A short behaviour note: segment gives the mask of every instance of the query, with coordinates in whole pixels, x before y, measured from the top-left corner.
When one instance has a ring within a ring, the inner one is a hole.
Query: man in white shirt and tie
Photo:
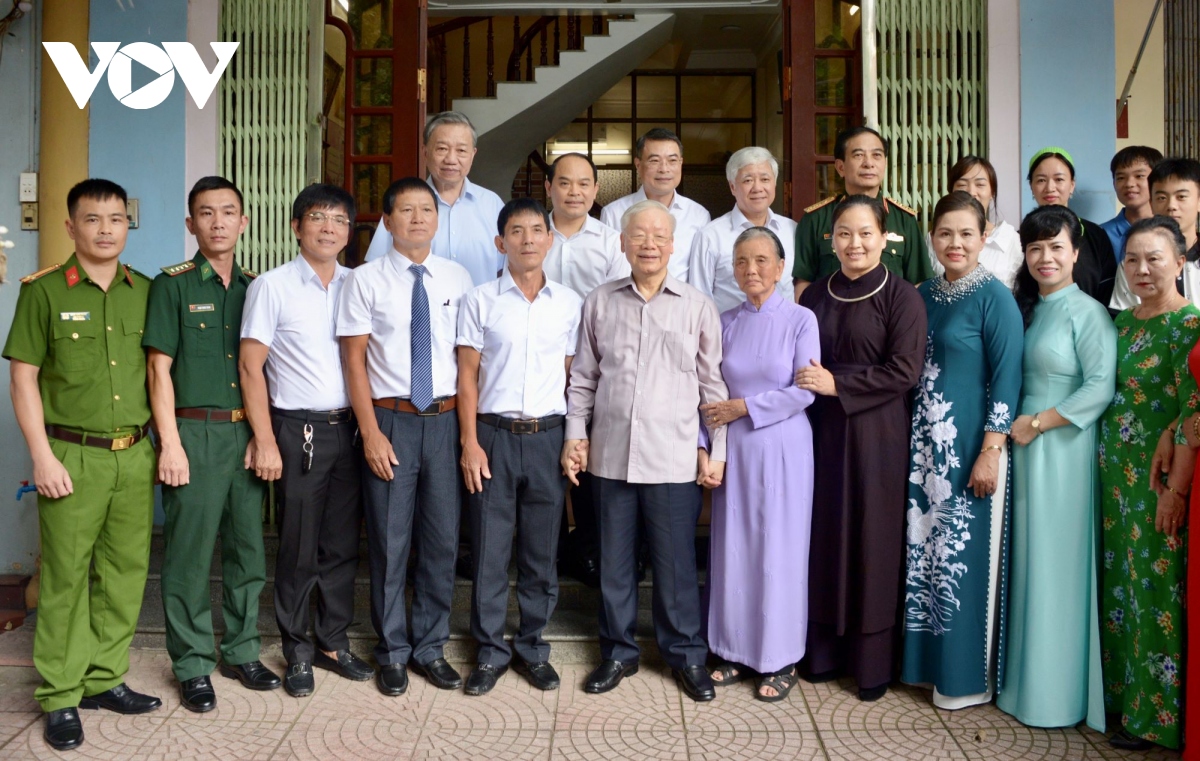
[[[623,213],[634,204],[647,200],[657,201],[666,207],[675,220],[674,246],[675,254],[670,258],[669,271],[671,276],[683,282],[688,282],[689,262],[693,236],[711,220],[709,212],[698,203],[676,192],[683,175],[683,148],[681,140],[673,131],[663,128],[653,128],[640,137],[635,143],[634,164],[641,186],[636,192],[607,204],[602,211],[601,220],[611,228],[619,229]]]
[[[361,520],[361,462],[335,328],[340,297],[349,271],[336,260],[348,243],[355,205],[352,196],[339,186],[316,184],[303,189],[294,202],[292,226],[300,253],[291,261],[258,277],[248,289],[242,322],[239,367],[244,403],[257,447],[253,467],[260,479],[276,481],[280,507],[279,548],[275,571],[275,610],[288,667],[283,684],[294,698],[314,692],[313,664],[355,681],[368,681],[374,674],[373,668],[350,652],[347,631],[353,620],[354,582],[358,561]],[[320,599],[310,638],[310,597],[316,588]]]
[[[337,332],[341,339],[350,398],[359,425],[368,472],[363,477],[370,566],[372,622],[380,639],[374,654],[381,667],[376,683],[385,695],[402,695],[408,687],[406,663],[440,689],[456,689],[462,685],[462,678],[445,660],[443,650],[448,637],[460,514],[459,427],[456,415],[457,363],[455,348],[460,302],[473,285],[464,266],[431,254],[431,243],[439,226],[437,197],[424,181],[412,177],[394,181],[384,196],[385,221],[393,241],[393,251],[354,270],[348,278],[339,309]],[[410,643],[405,612],[405,582],[410,546],[416,555]]]
[[[704,226],[693,240],[688,278],[689,284],[714,299],[720,313],[741,305],[747,299],[738,286],[733,273],[733,243],[743,231],[752,227],[765,227],[773,232],[783,245],[785,256],[785,272],[791,272],[794,261],[796,221],[774,213],[770,208],[775,199],[778,174],[778,162],[766,148],[750,146],[736,151],[727,162],[726,175],[736,205],[732,210]],[[776,288],[788,300],[795,300],[791,284],[781,281]]]
[[[497,194],[488,189],[470,182],[468,178],[477,150],[477,134],[468,117],[460,112],[448,111],[431,115],[427,120],[423,135],[424,156],[429,175],[427,181],[436,193],[439,222],[431,247],[433,255],[455,261],[467,269],[475,285],[496,280],[505,258],[497,252],[494,243],[496,219],[504,203]],[[363,261],[371,261],[386,256],[392,249],[392,237],[381,218]]]
[[[507,267],[498,281],[477,287],[466,296],[460,314],[458,345],[459,367],[458,413],[463,447],[461,466],[467,487],[474,562],[471,631],[479,645],[477,665],[466,680],[466,695],[482,695],[490,692],[511,663],[537,690],[556,690],[561,680],[549,662],[550,645],[541,635],[556,605],[558,586],[555,560],[566,480],[558,464],[563,442],[567,374],[575,349],[583,298],[546,275],[542,266],[551,242],[549,217],[538,200],[523,198],[509,201],[499,215],[496,245],[507,257]],[[508,597],[508,569],[516,534],[517,592],[521,619],[511,646],[504,639]]]

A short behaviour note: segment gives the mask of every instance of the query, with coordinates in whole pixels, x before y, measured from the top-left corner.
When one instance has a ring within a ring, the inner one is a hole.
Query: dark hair
[[[238,200],[239,208],[244,209],[244,202],[243,195],[238,187],[226,178],[218,176],[206,176],[198,180],[193,186],[188,195],[187,203],[189,215],[194,214],[194,207],[197,197],[203,193],[216,190],[230,190],[234,192]]]
[[[782,243],[773,231],[766,227],[760,226],[756,226],[745,229],[741,232],[734,241],[733,248],[734,252],[744,243],[758,239],[769,239],[773,246],[775,252],[780,260],[786,260],[786,255]]]
[[[574,157],[583,159],[591,168],[594,182],[598,182],[598,170],[592,159],[585,154],[577,152],[572,152],[561,155],[552,162],[547,178],[547,181],[551,182],[555,179],[558,166],[560,162],[569,157]]]
[[[640,160],[647,141],[673,141],[678,147],[681,155],[683,151],[682,141],[676,133],[666,128],[652,128],[638,138],[635,145],[634,156]]]
[[[394,181],[386,188],[383,198],[383,215],[390,215],[394,207],[395,199],[401,194],[414,191],[427,193],[433,202],[435,213],[438,209],[437,204],[437,197],[434,191],[426,181],[414,176],[409,176]]]
[[[105,201],[114,197],[119,198],[123,204],[127,204],[128,198],[125,189],[114,182],[105,179],[95,178],[89,178],[74,185],[70,190],[67,197],[68,214],[73,217],[78,207],[79,201],[85,198],[100,201]]]
[[[967,174],[978,167],[983,167],[989,183],[994,200],[998,193],[998,185],[996,172],[992,164],[986,158],[975,155],[966,155],[959,159],[951,168],[949,172],[947,192],[953,192],[955,184]]]
[[[1152,190],[1154,185],[1173,178],[1180,181],[1192,182],[1200,186],[1200,161],[1189,158],[1172,157],[1164,159],[1155,165],[1148,179],[1148,184]]]
[[[1072,247],[1078,251],[1082,237],[1082,229],[1079,217],[1071,210],[1064,206],[1051,205],[1039,207],[1030,212],[1021,222],[1019,234],[1023,252],[1032,243],[1053,239],[1065,230],[1068,234]],[[1026,263],[1018,271],[1013,289],[1026,329],[1031,324],[1034,312],[1039,300],[1039,288]]]
[[[950,193],[940,199],[935,206],[931,222],[931,231],[936,227],[939,219],[946,214],[961,211],[971,212],[976,218],[981,233],[986,229],[986,215],[981,204],[967,192],[958,190]]]
[[[1170,241],[1176,257],[1184,257],[1190,254],[1187,247],[1186,241],[1178,224],[1174,219],[1164,216],[1154,216],[1149,218],[1139,220],[1132,224],[1126,235],[1125,244],[1126,250],[1131,239],[1140,234],[1158,233],[1166,236]]]
[[[353,225],[356,212],[353,196],[340,186],[322,183],[314,183],[303,189],[297,196],[292,205],[292,220],[299,222],[307,214],[314,209],[343,208]]]
[[[1048,151],[1038,156],[1030,165],[1027,175],[1027,181],[1032,183],[1035,170],[1041,163],[1050,158],[1056,158],[1063,162],[1068,168],[1071,179],[1075,180],[1075,169],[1071,160],[1063,154],[1055,151]]]
[[[542,203],[535,198],[516,198],[505,203],[498,216],[497,223],[498,233],[502,238],[505,234],[508,221],[514,217],[529,214],[541,216],[548,232],[551,226],[549,215]]]
[[[845,154],[848,142],[853,139],[864,134],[869,134],[873,135],[880,140],[886,158],[889,152],[889,142],[876,130],[866,126],[854,126],[846,129],[840,132],[836,137],[834,149],[834,159],[845,160]]]
[[[1132,167],[1142,161],[1152,170],[1164,158],[1161,152],[1154,148],[1146,146],[1129,146],[1117,152],[1113,157],[1110,163],[1110,172],[1114,177],[1118,170]]]
[[[837,204],[833,211],[830,226],[831,232],[842,215],[851,208],[858,206],[864,206],[872,211],[876,222],[881,232],[886,233],[887,229],[886,225],[887,211],[882,200],[878,198],[861,194],[849,195]]]

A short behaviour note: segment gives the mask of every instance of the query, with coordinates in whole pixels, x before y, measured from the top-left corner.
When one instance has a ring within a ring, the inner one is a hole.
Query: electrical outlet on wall
[[[37,173],[25,172],[20,174],[19,189],[19,202],[37,202]]]
[[[21,202],[21,229],[27,231],[38,230],[38,204],[35,202]]]

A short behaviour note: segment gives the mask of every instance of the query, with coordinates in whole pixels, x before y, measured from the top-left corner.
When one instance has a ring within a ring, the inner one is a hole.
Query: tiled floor
[[[370,683],[353,683],[317,670],[315,694],[299,701],[280,691],[256,694],[215,676],[219,708],[202,717],[181,709],[165,651],[134,650],[128,682],[134,688],[163,697],[164,707],[152,714],[128,718],[105,712],[82,712],[87,740],[84,748],[65,756],[92,759],[283,759],[367,761],[371,759],[559,759],[563,760],[664,759],[678,760],[793,759],[1176,759],[1175,752],[1121,753],[1109,748],[1103,736],[1086,729],[1036,730],[1022,726],[990,705],[952,713],[935,710],[924,691],[896,688],[878,703],[860,703],[848,684],[812,685],[802,682],[786,703],[766,704],[754,700],[750,682],[721,689],[715,702],[697,705],[680,694],[667,670],[646,666],[612,693],[592,697],[580,689],[589,667],[581,665],[562,666],[563,689],[540,693],[510,671],[491,694],[478,698],[437,690],[416,676],[406,696],[383,698]],[[39,678],[29,666],[0,665],[0,758],[11,761],[57,757],[42,741],[42,720],[31,694]],[[282,671],[278,655],[266,657],[267,664]]]

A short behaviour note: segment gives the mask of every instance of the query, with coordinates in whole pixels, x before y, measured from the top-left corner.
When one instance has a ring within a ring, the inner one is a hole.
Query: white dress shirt
[[[979,262],[994,276],[1010,289],[1014,286],[1016,276],[1025,263],[1024,255],[1017,230],[1005,220],[994,226],[979,256]],[[937,259],[932,244],[931,236],[926,234],[926,243],[935,276],[944,275],[945,269]]]
[[[330,410],[348,407],[350,403],[344,377],[336,326],[338,306],[349,269],[338,264],[327,289],[305,258],[298,254],[294,259],[261,275],[252,282],[247,292],[240,338],[256,340],[269,348],[266,364],[266,377],[271,406],[287,410]]]
[[[667,207],[677,223],[674,234],[674,248],[668,264],[668,272],[677,279],[684,282],[688,282],[689,261],[693,238],[697,232],[711,220],[710,214],[703,206],[675,192],[671,204]],[[601,221],[608,226],[620,231],[620,221],[623,214],[629,207],[647,198],[643,187],[631,194],[607,204],[602,210]]]
[[[414,262],[394,250],[384,258],[365,263],[349,274],[340,305],[337,326],[337,336],[369,335],[367,365],[372,398],[409,397],[411,372],[411,324],[412,292],[416,277],[411,271]],[[462,265],[436,256],[428,256],[423,263],[427,270],[423,279],[430,310],[433,394],[437,398],[454,395],[457,391],[457,372],[456,341],[459,310],[463,296],[473,288],[470,275]]]
[[[551,230],[554,240],[543,266],[547,279],[565,285],[583,298],[600,284],[629,276],[632,268],[620,247],[620,232],[589,216],[585,217],[583,227],[574,235],[567,237],[555,228],[551,215]]]
[[[566,381],[565,358],[574,355],[583,300],[573,290],[548,278],[532,303],[528,301],[506,268],[499,280],[479,286],[465,296],[459,318],[458,345],[471,347],[481,353],[478,412],[512,418],[528,419],[566,414]]]
[[[745,230],[754,226],[736,205],[733,210],[705,225],[693,239],[688,276],[688,283],[714,300],[720,313],[738,306],[747,299],[733,276],[733,248],[736,238]],[[779,215],[768,209],[768,218],[765,226],[779,238],[785,254],[784,275],[777,286],[778,292],[790,302],[795,302],[791,276],[794,261],[796,221]]]
[[[496,279],[506,260],[495,246],[498,218],[504,203],[496,193],[465,180],[459,197],[454,204],[447,204],[434,187],[438,203],[438,227],[430,248],[433,254],[459,263],[467,269],[476,286]],[[385,228],[381,218],[363,261],[372,261],[382,257],[393,250],[392,236]]]

